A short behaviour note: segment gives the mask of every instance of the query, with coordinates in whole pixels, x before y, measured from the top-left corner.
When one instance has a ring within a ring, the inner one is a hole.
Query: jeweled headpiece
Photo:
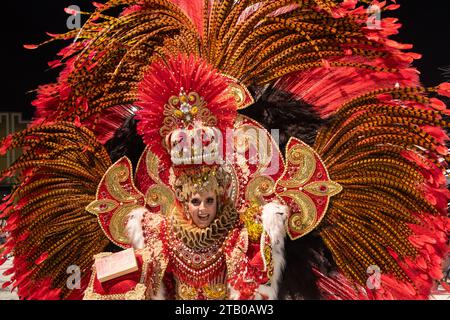
[[[151,65],[140,86],[138,104],[141,109],[136,113],[139,120],[138,130],[147,145],[153,145],[156,141],[160,141],[162,147],[170,154],[173,165],[211,164],[219,160],[222,141],[221,137],[228,128],[232,128],[237,115],[238,101],[243,99],[236,94],[236,83],[230,78],[219,73],[210,65],[199,58],[180,55],[164,60],[160,60]]]

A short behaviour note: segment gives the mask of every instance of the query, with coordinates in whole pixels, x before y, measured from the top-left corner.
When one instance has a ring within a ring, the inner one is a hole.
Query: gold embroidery
[[[208,284],[198,289],[183,282],[177,281],[176,286],[177,293],[177,297],[182,300],[196,300],[199,296],[198,291],[201,291],[206,299],[213,300],[222,300],[226,298],[227,294],[227,289],[226,284]]]
[[[248,233],[245,227],[240,232],[236,245],[230,253],[226,256],[227,274],[227,278],[231,278],[236,274],[238,270],[239,264],[246,260],[246,255],[248,248]]]
[[[177,281],[177,291],[178,295],[181,300],[193,300],[197,299],[197,291],[195,288],[184,283],[179,283],[181,282]]]
[[[165,219],[161,214],[151,214],[144,217],[145,221],[144,225],[145,227],[146,241],[147,245],[142,254],[143,260],[143,272],[144,280],[142,281],[148,285],[147,293],[147,297],[150,298],[158,293],[164,274],[168,264],[168,258],[164,251],[164,246],[161,237],[162,230],[166,228]]]
[[[286,153],[286,159],[287,165],[282,176],[277,180],[275,188],[277,196],[281,201],[285,197],[292,199],[298,207],[300,212],[292,212],[288,219],[287,228],[288,233],[292,240],[298,239],[310,232],[319,225],[324,216],[329,204],[329,198],[341,192],[342,188],[339,184],[330,180],[328,173],[319,156],[314,150],[296,138],[291,138],[288,143],[288,149]],[[316,205],[311,197],[305,193],[305,191],[315,196],[324,197],[320,200],[324,205],[320,212],[317,211]],[[313,178],[318,166],[320,165],[322,177]],[[323,179],[325,181],[315,181],[313,180]],[[291,146],[292,142],[295,145]]]
[[[269,278],[271,278],[273,274],[273,268],[272,253],[272,249],[270,245],[264,245],[263,255],[264,259],[265,270],[267,270],[267,275],[268,273]]]
[[[130,241],[126,233],[126,226],[128,219],[128,215],[131,211],[140,207],[141,206],[134,204],[125,204],[120,207],[114,214],[111,219],[109,226],[109,230],[113,238],[117,241],[123,243],[130,244]]]
[[[137,197],[132,196],[129,191],[124,190],[120,183],[126,182],[130,177],[130,172],[127,166],[121,165],[113,165],[108,171],[106,175],[106,186],[108,190],[112,197],[118,201],[123,202],[127,202],[134,201]]]
[[[304,193],[292,190],[280,194],[280,195],[292,198],[299,207],[300,209],[300,213],[294,214],[289,218],[289,226],[298,233],[302,232],[306,233],[310,231],[316,226],[317,212],[314,202]]]
[[[130,242],[125,232],[125,228],[127,220],[127,216],[130,211],[140,206],[145,206],[145,199],[143,195],[135,186],[131,175],[132,167],[131,161],[126,157],[122,157],[111,166],[107,170],[98,186],[96,194],[96,200],[90,203],[85,209],[89,212],[98,216],[98,221],[104,233],[112,242],[125,249]],[[101,215],[106,214],[112,212],[111,219],[106,222],[101,219]],[[107,191],[100,193],[100,188],[106,187]],[[109,221],[108,230],[104,229]]]
[[[130,291],[125,294],[125,300],[144,300],[145,298],[146,287],[144,284],[140,283],[139,284],[138,283],[134,289],[135,290]]]
[[[94,284],[97,277],[95,266],[95,263],[92,268],[92,274],[87,288],[84,293],[83,300],[144,300],[145,298],[146,286],[141,283],[137,284],[134,289],[122,294],[104,294],[104,295],[94,292]],[[112,254],[109,251],[104,253],[100,253],[95,256],[97,258],[107,256]]]
[[[164,107],[163,115],[164,115],[163,125],[160,130],[160,135],[164,140],[163,142],[166,148],[171,147],[166,145],[165,138],[171,132],[180,125],[186,126],[194,121],[200,121],[204,127],[215,127],[217,124],[217,120],[208,108],[206,102],[195,92],[191,92],[187,95],[182,89],[179,95],[170,97],[168,102]]]
[[[254,104],[254,100],[251,94],[247,88],[239,83],[239,80],[231,76],[224,74],[220,74],[223,76],[232,80],[232,83],[229,84],[229,88],[232,96],[233,96],[235,100],[237,105],[237,109],[240,110],[244,109]]]
[[[162,184],[158,184],[149,188],[146,195],[146,200],[147,204],[151,207],[160,207],[160,211],[162,215],[168,216],[175,206],[176,200],[174,193],[166,186]]]
[[[203,291],[206,297],[207,298],[213,300],[221,300],[226,298],[227,294],[227,288],[225,284],[209,284],[204,287],[203,286]]]
[[[244,222],[246,228],[248,232],[248,237],[251,242],[256,243],[260,241],[262,232],[263,232],[263,227],[259,219],[261,208],[258,204],[253,204],[247,209],[245,211],[241,216],[241,221]]]
[[[146,151],[146,159],[145,157],[147,172],[150,177],[151,177],[154,182],[159,184],[162,183],[161,178],[160,180],[159,174],[160,160],[158,156],[153,153],[148,149]]]

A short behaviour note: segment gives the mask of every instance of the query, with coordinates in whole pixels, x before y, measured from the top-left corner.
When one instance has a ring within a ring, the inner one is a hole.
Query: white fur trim
[[[148,211],[145,207],[141,207],[133,210],[129,213],[129,219],[126,226],[126,231],[129,239],[134,249],[143,249],[145,246],[144,236],[143,234],[142,221],[144,216]]]
[[[259,287],[258,291],[272,300],[277,298],[280,279],[285,267],[284,244],[286,233],[285,224],[289,211],[288,207],[277,202],[272,202],[263,206],[262,217],[261,215],[264,230],[270,237],[272,248],[272,261],[273,259],[274,272],[272,277],[270,286],[264,285]]]

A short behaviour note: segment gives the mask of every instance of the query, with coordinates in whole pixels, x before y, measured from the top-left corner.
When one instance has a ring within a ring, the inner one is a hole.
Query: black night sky
[[[28,118],[32,112],[31,101],[35,95],[27,91],[35,89],[38,85],[54,81],[57,75],[54,70],[48,71],[47,62],[53,60],[57,52],[65,43],[59,42],[42,47],[36,50],[27,50],[23,48],[23,44],[35,44],[47,39],[45,32],[62,33],[67,31],[66,21],[69,16],[62,10],[69,5],[78,5],[82,10],[91,11],[93,7],[90,0],[44,0],[36,1],[27,0],[23,1],[3,1],[1,21],[2,25],[2,58],[1,63],[2,69],[2,100],[0,104],[0,111],[22,111]],[[404,43],[410,43],[414,44],[413,52],[422,53],[423,59],[415,64],[422,73],[422,82],[428,86],[436,85],[445,80],[443,73],[440,69],[450,65],[450,25],[448,16],[449,12],[444,6],[444,1],[440,0],[421,1],[417,0],[397,0],[403,6],[392,14],[400,19],[403,25],[399,36],[395,38]]]

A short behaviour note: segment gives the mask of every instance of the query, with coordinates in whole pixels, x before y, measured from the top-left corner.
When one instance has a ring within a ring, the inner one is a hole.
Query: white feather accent
[[[263,206],[261,217],[264,231],[269,235],[272,247],[272,255],[274,270],[270,286],[266,285],[260,286],[258,291],[270,299],[277,299],[280,279],[285,266],[284,248],[284,244],[286,233],[285,224],[289,211],[288,207],[277,202],[272,202]]]
[[[127,235],[134,249],[143,249],[145,246],[142,224],[142,219],[143,221],[144,214],[148,213],[147,209],[143,207],[138,208],[134,209],[128,215],[129,219],[127,223],[126,228]]]

